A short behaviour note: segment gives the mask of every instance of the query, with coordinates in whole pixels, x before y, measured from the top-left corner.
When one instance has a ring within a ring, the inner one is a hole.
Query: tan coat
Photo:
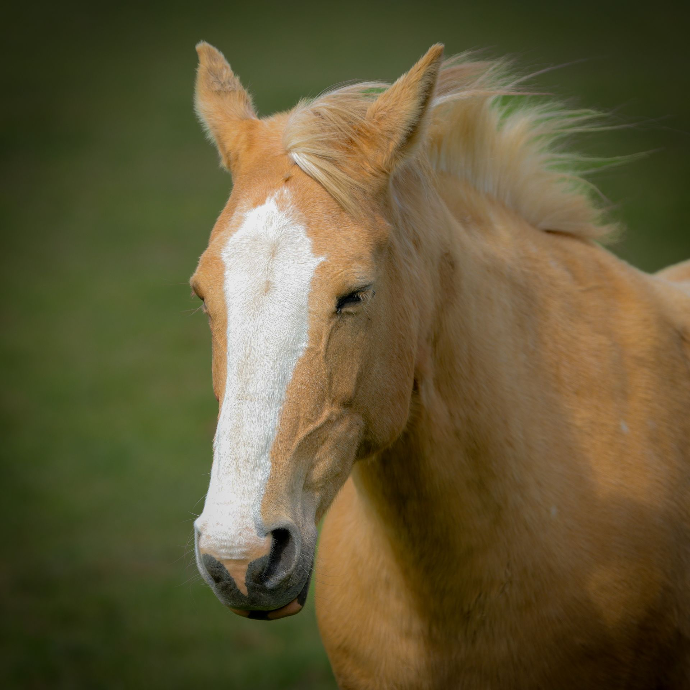
[[[315,525],[326,512],[316,570],[318,624],[340,688],[402,689],[690,688],[690,262],[650,277],[620,261],[593,240],[608,231],[595,204],[582,188],[572,189],[573,174],[555,172],[553,143],[567,122],[583,125],[573,113],[544,116],[543,109],[500,113],[498,96],[515,92],[510,82],[495,79],[495,64],[450,61],[441,66],[441,47],[435,47],[393,86],[370,84],[346,87],[289,113],[259,121],[248,96],[220,53],[202,43],[196,107],[236,181],[191,283],[206,301],[214,339],[214,386],[220,402],[236,392],[225,390],[228,293],[223,291],[223,256],[246,211],[279,192],[305,228],[318,261],[310,286],[308,342],[287,383],[251,554],[225,561],[229,573],[224,602],[243,615],[277,618],[300,611],[303,603],[295,589],[308,584]],[[285,597],[261,589],[259,565],[285,566]],[[277,554],[271,526],[287,524],[294,563]],[[246,572],[256,578],[249,583],[263,607],[240,597]],[[209,558],[219,581],[228,574]]]

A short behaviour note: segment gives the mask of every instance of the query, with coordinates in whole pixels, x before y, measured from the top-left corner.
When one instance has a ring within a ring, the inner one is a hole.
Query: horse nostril
[[[222,563],[221,563],[215,558],[209,554],[203,554],[201,560],[201,566],[208,576],[217,584],[221,584],[228,581],[229,575],[227,570]]]
[[[270,587],[275,587],[286,579],[293,571],[299,556],[298,542],[289,528],[279,528],[274,530],[270,533],[272,541],[268,562],[265,568],[262,576],[265,586]]]

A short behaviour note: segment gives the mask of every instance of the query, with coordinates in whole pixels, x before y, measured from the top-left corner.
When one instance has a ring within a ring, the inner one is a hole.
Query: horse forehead
[[[301,292],[308,288],[317,289],[313,282],[313,269],[324,262],[324,270],[318,283],[318,292],[327,284],[336,289],[347,289],[353,284],[367,281],[375,273],[374,260],[377,246],[376,235],[368,228],[348,217],[331,197],[321,189],[313,190],[298,184],[293,187],[284,186],[270,192],[258,203],[238,208],[232,221],[233,234],[226,240],[221,251],[227,281],[230,270],[242,273],[247,281],[263,284],[267,289],[272,285]]]
[[[220,253],[224,270],[223,289],[228,320],[227,342],[228,346],[245,338],[259,336],[259,331],[269,338],[262,344],[257,343],[254,348],[270,348],[271,344],[290,348],[305,340],[309,317],[308,302],[315,270],[326,258],[314,253],[304,218],[293,207],[289,191],[284,189],[268,196],[262,203],[238,212],[239,220],[234,231],[225,241]]]
[[[287,262],[297,262],[297,267],[307,262],[310,266],[314,258],[311,239],[307,229],[307,220],[294,205],[292,195],[288,189],[281,189],[271,193],[260,203],[240,208],[233,219],[233,230],[223,241],[220,252],[226,271],[226,279],[231,271],[241,273],[249,281],[262,278],[269,274],[275,274]],[[298,280],[301,274],[299,271],[285,271],[281,278],[288,281]]]

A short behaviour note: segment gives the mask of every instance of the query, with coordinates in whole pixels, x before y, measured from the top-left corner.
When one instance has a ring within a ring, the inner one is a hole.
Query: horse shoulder
[[[654,285],[672,325],[676,339],[679,343],[685,357],[686,379],[687,387],[690,391],[690,260],[688,260],[665,268],[651,276]]]
[[[669,266],[657,272],[655,275],[665,280],[673,282],[688,283],[688,287],[690,287],[690,259],[682,262]]]

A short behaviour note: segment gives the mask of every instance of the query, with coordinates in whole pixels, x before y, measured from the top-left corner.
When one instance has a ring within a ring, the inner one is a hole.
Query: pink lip
[[[266,612],[266,619],[271,620],[275,620],[294,615],[300,612],[303,607],[298,601],[296,597],[295,599],[286,605],[276,610]],[[231,611],[236,614],[243,617],[249,617],[251,612],[246,610],[230,608]]]

